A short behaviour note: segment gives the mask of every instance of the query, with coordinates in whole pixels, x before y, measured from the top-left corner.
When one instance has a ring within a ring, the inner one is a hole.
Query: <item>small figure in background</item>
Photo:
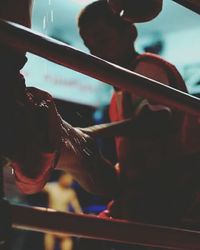
[[[76,213],[82,213],[82,210],[79,203],[77,196],[75,192],[71,187],[71,186],[73,182],[72,176],[70,174],[64,173],[59,178],[57,182],[47,183],[44,189],[45,193],[46,191],[48,195],[48,207],[59,211],[65,212],[70,210],[70,206],[74,211]],[[54,250],[57,238],[60,242],[60,249],[63,250],[71,250],[73,247],[73,241],[71,237],[66,235],[58,234],[46,234],[45,237],[44,241],[45,245],[45,250]]]

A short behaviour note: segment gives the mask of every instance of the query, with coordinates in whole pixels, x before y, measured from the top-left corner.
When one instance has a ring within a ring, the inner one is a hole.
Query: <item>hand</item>
[[[17,184],[20,190],[25,193],[32,193],[37,192],[42,189],[50,174],[54,166],[55,158],[61,143],[61,119],[56,110],[52,97],[45,92],[32,88],[27,88],[25,94],[24,98],[13,100],[13,105],[9,115],[4,114],[6,119],[7,115],[13,121],[10,124],[8,119],[5,125],[4,135],[6,144],[8,147],[4,154],[11,159],[13,168],[14,167]]]
[[[75,156],[78,158],[94,160],[95,159],[100,157],[99,152],[95,142],[92,137],[92,132],[90,129],[84,128],[86,129],[72,127],[71,125],[63,120],[62,121],[62,139],[64,143],[66,148],[70,151],[74,152]]]
[[[120,14],[121,17],[125,20],[132,23],[144,22],[149,21],[156,17],[160,12],[162,8],[162,0],[113,0],[108,0],[108,3],[113,11],[114,12]]]

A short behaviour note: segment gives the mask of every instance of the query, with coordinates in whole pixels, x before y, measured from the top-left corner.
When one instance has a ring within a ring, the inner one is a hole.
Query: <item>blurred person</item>
[[[197,186],[198,181],[196,177],[200,174],[198,169],[200,145],[196,138],[194,131],[199,135],[198,124],[191,121],[196,119],[181,112],[144,98],[115,88],[110,105],[110,117],[112,121],[119,121],[131,117],[134,119],[133,126],[126,132],[127,136],[116,138],[116,147],[118,158],[118,162],[115,167],[120,173],[121,190],[113,202],[109,204],[108,209],[102,216],[105,216],[149,223],[168,225],[174,225],[179,223],[191,205]],[[137,37],[137,31],[135,26],[121,18],[118,14],[114,14],[109,8],[106,0],[100,0],[92,3],[85,7],[81,12],[78,19],[79,32],[86,46],[90,51],[94,55],[177,89],[187,92],[185,84],[181,76],[175,66],[158,56],[150,53],[139,54],[135,49],[134,43]]]
[[[8,158],[12,163],[15,172],[17,184],[20,190],[26,193],[32,193],[40,191],[47,180],[50,173],[55,166],[59,167],[65,159],[69,162],[70,169],[68,169],[77,181],[89,191],[111,195],[116,192],[118,183],[115,169],[98,154],[90,138],[79,130],[73,128],[62,120],[58,114],[52,98],[49,94],[35,88],[26,88],[24,78],[19,72],[26,62],[25,51],[19,51],[11,48],[3,44],[0,44],[0,60],[1,90],[1,115],[2,119],[1,128],[1,140],[0,151],[2,156]],[[0,1],[0,18],[1,18],[21,24],[27,27],[31,27],[31,20],[32,0]],[[73,149],[77,147],[79,151],[86,152],[80,155]],[[91,151],[94,157],[88,157],[89,153],[86,151]],[[73,137],[78,137],[80,142],[75,142]],[[113,183],[112,188],[109,184],[109,179]],[[85,150],[88,146],[91,150]],[[88,166],[92,166],[92,172]],[[97,179],[94,185],[93,179]]]
[[[53,99],[49,94],[36,88],[26,87],[24,77],[19,72],[26,62],[25,51],[19,51],[12,49],[5,45],[0,44],[0,56],[1,96],[0,100],[1,124],[0,135],[1,139],[0,148],[1,156],[8,158],[14,170],[17,185],[20,190],[27,194],[38,192],[41,190],[47,181],[50,174],[55,167],[59,168],[63,166],[63,162],[67,162],[67,171],[88,191],[109,196],[113,196],[117,189],[118,181],[116,172],[112,165],[103,159],[91,138],[79,130],[74,128],[69,124],[62,120],[56,109]],[[0,1],[0,17],[23,25],[27,27],[31,27],[31,16],[32,0],[7,0],[5,1]],[[112,180],[113,186],[109,185]]]
[[[196,193],[199,188],[199,182],[200,170],[198,166],[200,162],[199,151],[200,153],[200,133],[197,118],[136,95],[115,88],[110,104],[110,118],[113,122],[130,118],[134,119],[132,127],[126,128],[126,136],[116,137],[116,149],[118,158],[118,162],[115,167],[118,171],[120,178],[120,191],[113,201],[109,203],[107,210],[101,213],[100,217],[118,218],[132,221],[172,226],[176,226],[181,224],[183,218],[187,215],[195,200]],[[149,53],[139,54],[135,49],[134,43],[137,37],[137,31],[135,26],[121,18],[118,14],[114,14],[109,8],[105,0],[100,0],[92,3],[85,7],[81,12],[78,19],[79,32],[86,46],[90,51],[94,55],[155,80],[185,92],[187,91],[184,81],[175,66],[158,56]],[[92,249],[99,250],[105,250],[116,249],[114,250],[137,249],[146,250],[152,248],[87,240],[81,240],[79,249],[84,250]]]
[[[75,192],[72,188],[71,186],[73,182],[73,179],[71,175],[66,173],[63,173],[59,178],[57,182],[50,182],[45,185],[44,190],[48,195],[48,207],[56,210],[64,212],[69,211],[69,206],[72,208],[75,213],[82,213],[82,210],[79,203],[77,196]],[[73,247],[73,241],[71,237],[66,235],[58,234],[45,234],[44,245],[45,243],[45,250],[53,250],[55,247],[56,240],[58,239],[60,243],[60,246],[61,250],[71,250]]]

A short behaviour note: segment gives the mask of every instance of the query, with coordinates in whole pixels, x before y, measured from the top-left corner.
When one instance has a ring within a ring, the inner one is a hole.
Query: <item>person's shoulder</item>
[[[175,67],[174,65],[166,60],[160,56],[156,54],[150,53],[143,53],[137,56],[139,57],[136,58],[136,62],[137,64],[143,62],[150,64],[153,64],[158,66],[159,67]]]
[[[142,53],[137,56],[137,60],[156,60],[154,61],[164,60],[160,55],[148,52],[144,52],[146,53]]]
[[[56,186],[57,188],[57,183],[55,182],[49,182],[45,185],[45,189],[49,189],[47,190],[54,189]]]
[[[152,53],[144,53],[140,55],[139,54],[137,61],[137,67],[148,69],[150,71],[154,71],[154,69],[157,73],[158,74],[165,74],[168,78],[171,86],[185,92],[188,92],[185,82],[183,78],[178,70],[175,65],[174,65],[170,62],[164,59],[160,56]]]
[[[169,66],[165,60],[158,56],[150,53],[143,53],[145,54],[138,55],[136,59],[135,60],[135,65],[134,70],[135,72],[140,74],[157,81],[164,83],[168,85],[169,81],[169,72],[171,67]]]

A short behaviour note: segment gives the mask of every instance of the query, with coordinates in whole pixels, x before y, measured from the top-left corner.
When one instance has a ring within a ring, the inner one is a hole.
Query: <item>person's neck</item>
[[[138,54],[134,48],[132,48],[132,49],[128,51],[124,57],[120,62],[119,65],[125,68],[128,68],[130,66],[131,62],[135,60],[135,59],[138,55]]]
[[[67,186],[65,185],[59,184],[59,187],[64,190],[69,188],[71,186]]]
[[[133,47],[127,54],[126,52],[126,56],[122,59],[124,60],[119,61],[121,62],[117,64],[120,66],[128,69],[130,66],[132,61],[134,61],[139,54]],[[119,89],[114,87],[115,91],[118,91]]]

